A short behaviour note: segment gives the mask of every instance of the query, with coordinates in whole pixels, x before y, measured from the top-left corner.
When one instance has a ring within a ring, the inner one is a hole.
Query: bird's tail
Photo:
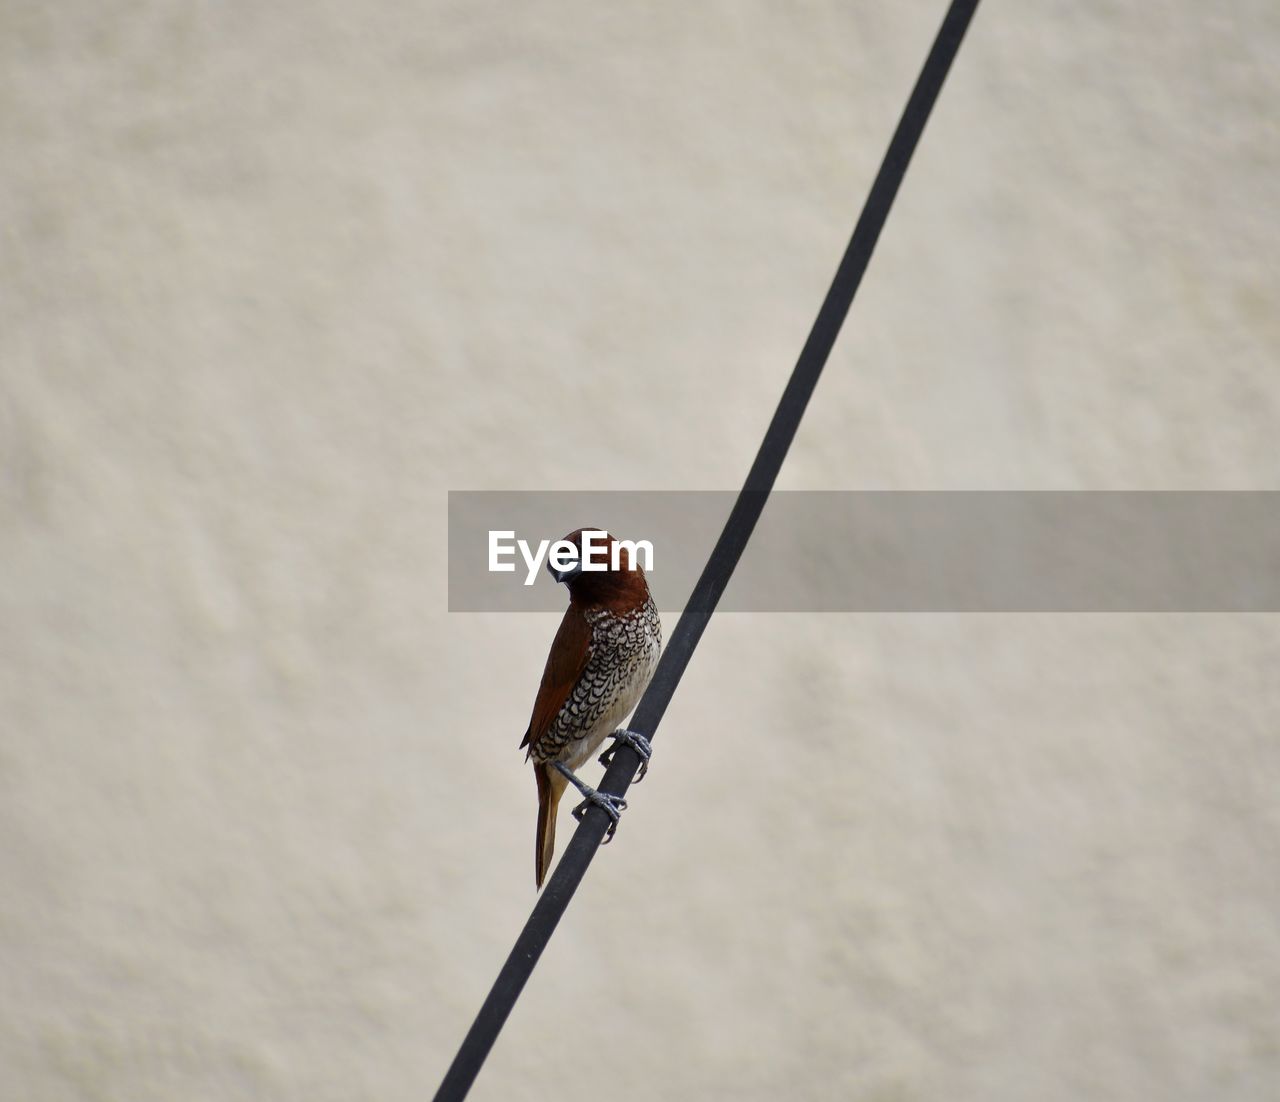
[[[556,821],[559,802],[567,784],[564,777],[545,763],[535,763],[534,770],[537,783],[539,803],[535,855],[536,882],[539,889],[543,885],[554,855]]]

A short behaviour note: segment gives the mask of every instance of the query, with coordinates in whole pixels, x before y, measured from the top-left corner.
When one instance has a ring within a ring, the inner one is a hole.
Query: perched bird
[[[573,774],[608,737],[631,744],[642,760],[641,777],[648,763],[649,745],[641,734],[615,728],[635,707],[655,671],[661,647],[661,623],[642,568],[615,539],[599,529],[579,529],[564,538],[578,550],[577,563],[560,570],[552,557],[546,566],[557,582],[567,584],[570,603],[551,646],[529,724],[521,746],[528,746],[527,759],[533,762],[539,801],[536,842],[536,883],[541,888],[553,857],[557,808],[567,784],[573,783],[586,799],[573,812],[579,820],[592,803],[605,809],[612,820],[606,840],[611,837],[626,801],[592,789]],[[584,569],[582,554],[584,532],[588,533],[589,567]],[[609,569],[616,553],[617,569]],[[607,762],[612,750],[600,759]]]

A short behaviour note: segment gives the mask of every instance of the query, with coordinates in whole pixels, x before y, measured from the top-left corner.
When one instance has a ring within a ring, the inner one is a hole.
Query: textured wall
[[[555,618],[445,613],[445,492],[448,488],[732,488],[748,465],[942,11],[938,3],[499,4],[6,2],[0,9],[0,1094],[5,1100],[410,1100],[429,1096],[532,903],[533,782],[517,748]],[[596,1066],[618,1070],[611,1099],[1268,1099],[1280,1084],[1280,619],[1260,616],[732,616],[714,622],[664,723],[654,770],[576,901],[479,1080],[476,1099],[594,1098]],[[1265,0],[1164,6],[988,2],[977,16],[782,480],[806,488],[1279,488],[1280,8]]]

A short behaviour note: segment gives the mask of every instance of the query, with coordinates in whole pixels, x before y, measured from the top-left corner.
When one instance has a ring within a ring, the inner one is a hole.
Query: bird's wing
[[[580,609],[574,605],[569,606],[551,646],[530,721],[521,746],[536,743],[550,727],[582,675],[590,656],[591,629]]]

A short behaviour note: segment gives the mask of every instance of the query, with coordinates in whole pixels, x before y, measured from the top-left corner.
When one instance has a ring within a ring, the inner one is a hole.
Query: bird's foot
[[[607,844],[613,837],[622,813],[627,807],[626,799],[598,791],[579,779],[567,766],[560,762],[554,762],[553,767],[575,786],[584,797],[583,802],[573,809],[572,814],[580,822],[591,806],[600,807],[611,820],[602,843]]]
[[[620,743],[624,743],[632,748],[640,759],[640,767],[633,783],[638,783],[646,776],[652,751],[650,742],[646,737],[636,732],[621,728],[611,733],[608,737],[615,740],[614,744],[600,756],[599,762],[607,767],[611,763]]]
[[[614,836],[622,812],[628,806],[624,799],[588,787],[584,789],[585,799],[571,811],[573,815],[580,822],[591,806],[598,806],[610,817],[610,823],[601,844],[607,844]]]

